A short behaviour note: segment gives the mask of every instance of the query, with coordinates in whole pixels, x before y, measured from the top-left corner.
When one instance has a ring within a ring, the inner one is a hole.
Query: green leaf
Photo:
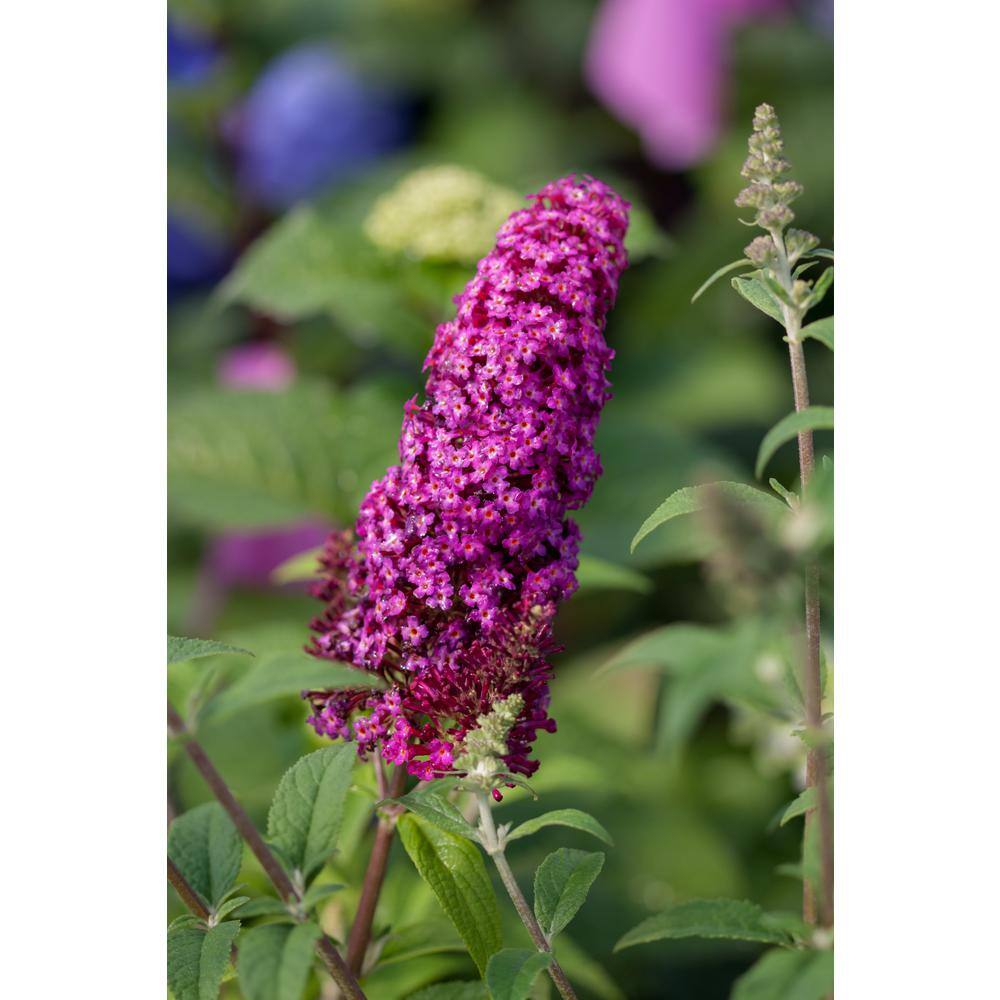
[[[320,576],[319,558],[323,550],[323,546],[318,546],[297,554],[284,561],[273,570],[271,574],[272,581],[277,584],[316,580]]]
[[[392,930],[386,937],[385,943],[378,957],[377,965],[380,969],[416,958],[436,954],[452,952],[465,952],[465,946],[450,922],[444,920],[424,919],[416,923]]]
[[[303,909],[307,912],[311,910],[329,896],[344,888],[344,885],[339,883],[325,883],[323,884],[314,884],[304,893],[302,903]]]
[[[565,808],[548,812],[528,820],[512,830],[506,837],[507,842],[529,836],[546,827],[553,826],[564,826],[588,833],[612,847],[613,841],[609,833],[599,821],[585,812],[574,808]]]
[[[478,842],[477,831],[464,817],[454,804],[434,789],[415,789],[407,794],[392,801],[396,802],[444,830],[456,835]]]
[[[352,743],[339,743],[308,754],[299,760],[282,778],[274,797],[268,816],[268,836],[291,866],[307,880],[312,872],[322,866],[335,850],[342,820],[345,799],[351,783],[353,768],[357,758],[356,749]]]
[[[732,286],[742,297],[783,326],[784,322],[780,305],[774,298],[760,278],[760,271],[755,271],[752,275],[744,277],[735,277],[731,279]]]
[[[834,260],[834,252],[831,250],[823,248],[816,248],[803,255],[809,257],[814,257]]]
[[[310,515],[352,521],[368,484],[393,461],[392,445],[398,434],[398,403],[373,384],[340,393],[323,383],[300,378],[292,387],[280,392],[203,388],[172,400],[168,420],[168,477],[170,513],[181,521],[207,528],[268,527]]]
[[[215,641],[195,638],[168,636],[168,665],[184,661],[225,653],[243,654],[253,656],[249,650]]]
[[[768,481],[772,489],[782,497],[791,509],[797,509],[799,502],[799,498],[795,492],[787,489],[776,479],[772,477]]]
[[[191,927],[177,927],[167,932],[167,981],[175,1000],[216,1000],[226,968],[229,962],[233,942],[240,928],[240,921],[226,921],[208,930]]]
[[[613,978],[590,952],[589,948],[578,945],[565,930],[559,937],[553,948],[556,959],[570,980],[578,989],[582,987],[597,1000],[627,1000],[626,996]]]
[[[590,888],[603,867],[605,856],[601,851],[592,853],[564,848],[560,848],[545,858],[536,871],[534,883],[534,904],[535,914],[547,940],[551,941],[558,933],[568,925],[585,901]]]
[[[241,988],[247,1000],[300,1000],[305,990],[312,964],[315,944],[322,932],[315,923],[305,923],[294,926],[283,924],[269,924],[247,931],[241,940],[237,965],[237,970]]]
[[[631,591],[636,593],[645,594],[653,591],[653,582],[646,576],[633,570],[596,557],[581,555],[576,575],[580,591],[613,590]]]
[[[674,492],[645,520],[632,540],[630,551],[634,552],[639,543],[654,530],[671,519],[701,510],[716,497],[736,503],[745,504],[765,513],[779,511],[783,513],[788,509],[773,496],[745,484],[733,482],[718,482],[701,486],[685,487]]]
[[[834,268],[831,266],[821,273],[814,285],[809,296],[807,308],[811,308],[822,302],[833,283],[834,277]]]
[[[801,815],[814,808],[816,804],[816,791],[815,787],[808,787],[792,802],[784,812],[778,825],[783,826],[791,820]]]
[[[623,936],[614,947],[615,952],[637,944],[666,939],[689,938],[721,938],[787,945],[791,945],[791,938],[756,904],[743,900],[716,899],[712,900],[695,900],[680,904],[645,920]]]
[[[305,690],[323,689],[380,687],[384,684],[377,675],[343,663],[321,660],[300,650],[261,654],[253,665],[234,683],[208,702],[202,712],[202,718],[216,722],[238,713],[281,697],[298,696]]]
[[[692,304],[713,284],[721,277],[727,273],[738,268],[743,267],[753,268],[753,264],[748,259],[744,257],[721,267],[714,272],[698,289],[694,294],[691,299]]]
[[[765,953],[753,967],[736,981],[730,1000],[820,1000],[832,993],[834,984],[834,956],[832,951],[788,950],[773,950]]]
[[[432,985],[410,995],[406,1000],[489,1000],[485,984],[481,981],[470,981],[462,982],[456,981]]]
[[[263,896],[252,899],[241,906],[239,914],[240,919],[247,919],[258,916],[289,916],[288,906],[282,901],[272,896]]]
[[[408,812],[397,821],[400,839],[419,873],[435,894],[439,903],[460,934],[480,972],[484,973],[490,956],[502,947],[499,912],[492,885],[479,850],[466,839],[441,829],[420,816]]]
[[[804,326],[800,332],[800,339],[804,340],[810,338],[817,340],[830,350],[834,351],[834,317],[830,316],[815,321]]]
[[[485,977],[491,1000],[527,1000],[536,976],[551,964],[553,957],[550,953],[523,949],[503,949],[492,956],[489,962]]]
[[[191,886],[213,911],[235,883],[242,863],[242,841],[234,825],[222,807],[217,802],[209,802],[192,809],[173,820],[168,833],[168,855]]]
[[[755,475],[759,478],[771,457],[785,443],[797,437],[800,432],[805,431],[834,429],[834,412],[833,407],[811,406],[804,409],[790,413],[783,418],[768,431],[760,445],[755,468]]]
[[[249,896],[236,896],[227,900],[218,907],[214,914],[215,922],[219,922],[235,910],[241,907],[251,900]]]

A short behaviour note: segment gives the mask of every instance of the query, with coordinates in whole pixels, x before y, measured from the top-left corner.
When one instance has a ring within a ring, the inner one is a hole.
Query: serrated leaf
[[[794,411],[783,418],[768,431],[761,443],[756,461],[755,476],[759,478],[771,457],[785,443],[797,437],[800,432],[833,429],[834,425],[834,411],[832,407],[810,406],[798,411]]]
[[[747,505],[763,513],[787,512],[787,507],[770,494],[741,483],[731,482],[719,482],[700,486],[684,487],[674,492],[645,520],[632,540],[630,551],[634,552],[639,543],[653,531],[669,520],[701,510],[716,497],[736,503]]]
[[[834,957],[832,951],[790,950],[773,950],[765,953],[757,963],[734,984],[731,1000],[820,1000],[832,993],[834,985]]]
[[[489,962],[485,977],[491,1000],[527,1000],[536,976],[551,964],[553,957],[550,953],[523,949],[503,949],[492,956]]]
[[[546,827],[553,826],[560,826],[572,828],[588,833],[612,847],[613,841],[609,833],[600,822],[587,813],[575,808],[565,808],[548,812],[524,822],[507,834],[507,842],[529,836]]]
[[[481,974],[485,971],[490,956],[502,947],[499,911],[491,882],[479,850],[469,841],[436,826],[420,816],[407,812],[398,821],[399,836],[409,856],[423,879],[430,886],[442,908],[462,938]]]
[[[320,575],[319,558],[323,550],[322,545],[294,555],[277,566],[271,573],[271,580],[277,584],[282,584],[308,581],[317,579]]]
[[[713,284],[721,277],[731,271],[741,267],[753,268],[753,264],[745,257],[723,266],[718,269],[699,287],[690,300],[692,304]]]
[[[799,335],[802,340],[811,338],[817,340],[830,350],[834,351],[834,317],[830,316],[815,321],[804,326],[801,330]]]
[[[240,928],[240,921],[227,921],[208,930],[192,927],[176,927],[167,932],[167,973],[168,985],[176,1000],[216,1000],[229,959],[233,942]]]
[[[168,855],[191,886],[213,911],[235,883],[242,863],[242,841],[234,825],[222,807],[215,801],[194,808],[176,818],[171,825],[168,834]]]
[[[653,591],[653,582],[646,576],[633,570],[596,557],[581,555],[576,573],[579,590],[583,592],[602,590],[616,590],[631,591],[642,595]]]
[[[774,298],[760,279],[760,272],[756,271],[752,275],[744,277],[735,277],[731,279],[731,285],[741,296],[761,311],[784,327],[784,322],[780,305]]]
[[[784,812],[778,825],[783,826],[791,820],[804,814],[816,806],[816,791],[815,787],[808,787],[793,800]]]
[[[434,984],[408,996],[406,1000],[489,1000],[485,984],[481,981],[471,981],[461,982],[457,981]]]
[[[215,722],[280,697],[299,696],[304,690],[370,687],[374,689],[384,686],[382,680],[375,674],[345,664],[318,659],[300,650],[291,650],[284,652],[262,654],[254,665],[230,686],[208,701],[201,713],[202,719]]]
[[[322,932],[315,923],[306,923],[294,926],[283,924],[269,924],[247,931],[241,940],[237,968],[241,989],[248,1000],[300,1000],[305,990],[312,964],[315,944]]]
[[[302,758],[282,777],[272,803],[268,818],[268,836],[290,865],[306,879],[328,859],[336,847],[343,815],[344,804],[357,757],[353,743],[339,743],[308,754]]]
[[[254,654],[246,649],[211,640],[206,640],[197,638],[168,636],[168,652],[167,665],[171,664],[224,653],[238,654],[253,656]]]
[[[560,848],[545,858],[536,871],[534,883],[534,904],[535,914],[547,940],[551,941],[558,933],[568,925],[585,901],[590,888],[603,867],[605,856],[601,851],[592,853],[564,848]]]
[[[791,945],[791,937],[756,904],[743,900],[716,899],[712,900],[695,900],[674,906],[663,912],[646,919],[622,937],[615,946],[615,952],[638,944],[665,939],[690,938],[719,938],[787,945]]]
[[[407,794],[391,801],[396,802],[439,827],[453,834],[478,842],[478,837],[475,829],[464,817],[454,804],[437,791],[432,789],[415,789]]]

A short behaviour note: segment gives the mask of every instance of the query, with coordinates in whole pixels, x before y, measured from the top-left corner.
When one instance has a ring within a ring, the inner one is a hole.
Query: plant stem
[[[818,821],[821,859],[821,900],[818,908],[813,885],[805,878],[803,882],[803,918],[813,925],[819,920],[826,926],[833,925],[833,887],[834,875],[832,818],[828,794],[826,760],[822,747],[810,747],[807,752],[806,779],[807,787],[815,788],[817,806],[805,814],[806,835],[810,836],[812,825]],[[804,685],[805,726],[813,738],[822,734],[822,690],[820,644],[819,568],[814,560],[805,566],[805,615],[806,649]],[[795,410],[800,411],[810,406],[810,399],[806,365],[800,333],[804,311],[782,303],[782,311],[788,345]],[[814,470],[813,432],[807,429],[798,433],[800,477],[803,493],[810,483]],[[792,277],[782,234],[776,230],[770,233],[777,249],[778,262],[774,275],[791,296]]]
[[[255,856],[283,900],[295,906],[301,906],[302,896],[282,867],[199,743],[192,737],[183,720],[168,701],[167,710],[169,732],[183,742],[185,750]],[[356,1000],[365,1000],[365,996],[355,977],[327,935],[322,933],[316,947],[325,966],[346,997]]]
[[[207,921],[212,916],[209,909],[172,860],[168,856],[167,861],[167,870],[168,880],[175,890],[182,901],[192,913],[200,919]]]
[[[523,923],[539,951],[552,954],[552,949],[516,880],[498,836],[487,791],[477,791],[477,799],[484,847],[493,860],[503,883]],[[560,995],[566,1000],[576,1000],[576,995],[564,972],[553,955],[548,972]]]
[[[366,953],[370,942],[373,920],[385,873],[398,815],[398,809],[386,808],[378,817],[374,841],[365,874],[359,903],[349,935],[347,947],[347,965],[356,976],[361,973]],[[401,767],[396,767],[386,792],[381,759],[377,758],[374,763],[382,797],[398,797],[402,792],[405,780],[405,770]]]
[[[207,923],[211,918],[212,914],[207,906],[174,863],[168,856],[167,861],[167,868],[168,880],[191,913]],[[238,950],[235,942],[230,949],[230,960],[235,969],[238,958]]]

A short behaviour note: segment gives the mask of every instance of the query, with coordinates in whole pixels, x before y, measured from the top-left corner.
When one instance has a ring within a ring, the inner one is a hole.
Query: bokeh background
[[[670,622],[718,623],[741,613],[740,595],[717,558],[712,524],[684,517],[664,527],[629,556],[629,540],[649,512],[673,489],[710,478],[753,480],[753,460],[763,431],[792,408],[781,330],[721,282],[692,306],[691,294],[715,268],[737,258],[750,236],[733,205],[753,107],[765,99],[779,110],[795,175],[806,187],[796,222],[832,246],[832,8],[814,0],[175,0],[169,8],[169,626],[172,633],[223,638],[253,650],[272,671],[263,683],[234,658],[177,665],[168,682],[174,702],[202,708],[199,735],[247,806],[262,820],[279,776],[316,742],[304,724],[306,711],[273,667],[297,658],[316,607],[287,560],[316,546],[332,526],[350,524],[369,483],[393,460],[403,401],[420,391],[422,357],[498,223],[520,196],[571,170],[592,173],[618,187],[635,204],[628,269],[606,335],[617,356],[598,443],[606,471],[580,520],[586,564],[580,591],[561,613],[553,709],[560,731],[539,736],[537,786],[546,809],[572,805],[594,813],[616,836],[603,873],[558,952],[583,997],[720,999],[760,952],[751,945],[677,940],[611,952],[622,933],[673,900],[720,895],[750,898],[774,909],[797,909],[801,885],[782,871],[798,859],[800,830],[775,819],[801,783],[802,749],[783,719],[745,709],[720,677],[679,678],[649,669],[599,671],[639,636]],[[397,843],[377,924],[386,937],[386,957],[366,983],[372,1000],[403,997],[431,982],[475,974]],[[351,914],[366,859],[368,799],[359,793],[334,875],[350,887],[332,898],[323,918],[336,935]],[[170,807],[179,813],[204,800],[207,793],[182,758],[170,756]],[[538,861],[567,838],[558,831],[523,842],[511,859],[526,883]],[[832,354],[807,344],[814,401],[832,403]],[[768,470],[786,485],[795,482],[795,452],[789,445]],[[512,819],[539,809],[517,794],[502,807]],[[523,946],[524,931],[511,919],[506,943]],[[755,684],[775,680],[758,662]]]

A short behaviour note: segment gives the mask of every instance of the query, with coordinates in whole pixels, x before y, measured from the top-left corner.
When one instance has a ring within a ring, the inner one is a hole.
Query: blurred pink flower
[[[683,168],[698,162],[710,151],[720,133],[726,77],[729,33],[740,21],[786,9],[789,0],[604,0],[593,25],[585,61],[585,75],[592,90],[617,117],[638,130],[649,158],[665,168]]]
[[[260,342],[243,344],[233,348],[220,359],[217,373],[219,381],[224,387],[268,391],[280,391],[288,387],[294,380],[296,372],[294,362],[278,344]]]

